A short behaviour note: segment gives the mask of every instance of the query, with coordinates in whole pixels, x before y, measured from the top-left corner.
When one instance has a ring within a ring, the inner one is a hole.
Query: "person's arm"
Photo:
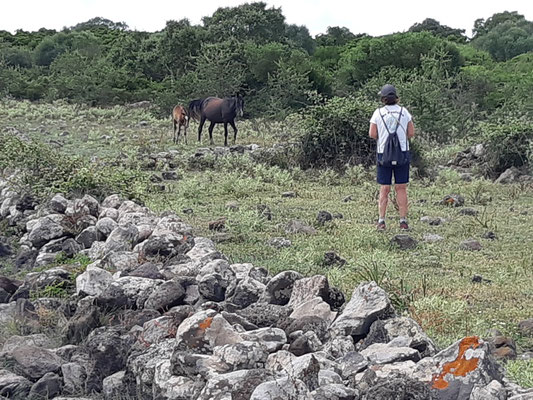
[[[378,132],[377,125],[374,123],[370,123],[369,133],[369,137],[377,140],[378,136]]]
[[[407,138],[410,139],[414,137],[415,135],[414,125],[412,121],[409,121],[407,127]]]

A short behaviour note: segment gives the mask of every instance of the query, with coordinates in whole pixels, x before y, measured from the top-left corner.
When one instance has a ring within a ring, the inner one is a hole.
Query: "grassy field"
[[[227,218],[224,240],[217,246],[234,262],[251,262],[274,273],[291,268],[307,275],[324,274],[348,296],[360,281],[373,279],[389,291],[398,309],[416,319],[439,345],[444,346],[465,335],[485,335],[493,328],[513,337],[521,350],[533,350],[533,339],[520,336],[517,326],[519,321],[532,317],[533,303],[533,187],[525,185],[497,185],[481,178],[465,183],[455,171],[441,167],[434,179],[414,178],[409,187],[411,236],[420,242],[415,250],[402,251],[390,244],[390,239],[399,232],[394,202],[389,203],[388,230],[382,234],[375,230],[378,186],[374,181],[374,171],[355,166],[342,173],[327,169],[303,171],[297,168],[284,169],[254,162],[246,154],[214,160],[210,168],[192,168],[186,160],[198,147],[207,146],[208,136],[206,131],[201,145],[196,144],[196,124],[190,125],[188,146],[172,144],[170,119],[156,119],[146,112],[118,107],[104,110],[70,106],[66,104],[40,105],[23,102],[4,101],[0,108],[1,128],[13,127],[31,137],[50,144],[62,152],[103,159],[121,156],[133,161],[148,152],[178,150],[183,156],[177,166],[179,181],[165,181],[165,191],[147,191],[144,197],[145,204],[157,211],[173,210],[196,228],[196,235],[219,238],[221,234],[208,230],[208,222],[220,217]],[[263,121],[243,121],[239,123],[238,144],[254,143],[264,146],[293,139],[298,129],[297,123],[267,123]],[[477,216],[461,215],[461,207],[451,208],[439,203],[445,196],[453,193],[464,195],[466,206],[480,211]],[[284,227],[294,218],[316,227],[316,235],[287,234]],[[461,146],[428,150],[433,165],[444,164]],[[334,251],[348,262],[342,266],[328,266],[323,263],[326,251]],[[343,215],[321,226],[315,218],[320,210]],[[285,237],[293,243],[290,247],[277,249],[267,244],[272,237]],[[461,250],[460,243],[472,237],[483,245],[480,251]],[[435,227],[419,220],[424,216],[441,217],[446,222]],[[269,221],[257,211],[258,205],[268,205],[273,217]],[[432,233],[442,236],[442,241],[431,243],[423,241],[423,235]],[[533,372],[530,361],[517,371],[525,371],[531,385]],[[217,145],[223,143],[223,127],[216,127],[214,135]],[[492,240],[482,238],[487,231],[493,231],[498,239]],[[473,275],[482,275],[482,283],[472,282]],[[287,191],[295,192],[295,197],[281,197]],[[192,209],[192,213],[183,213],[183,209]]]

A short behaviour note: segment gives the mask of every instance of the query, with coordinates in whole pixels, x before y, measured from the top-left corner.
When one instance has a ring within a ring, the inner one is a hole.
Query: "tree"
[[[234,7],[219,8],[211,17],[204,17],[202,20],[208,32],[211,41],[223,41],[233,37],[240,41],[245,41],[249,40],[259,44],[281,41],[285,35],[285,18],[281,12],[281,8],[271,8],[267,9],[267,4],[263,2],[257,2]]]
[[[365,36],[367,35],[354,35],[348,28],[335,26],[336,27],[328,27],[326,33],[327,34],[320,34],[316,36],[316,41],[318,46],[343,46],[356,38]]]
[[[429,32],[436,36],[440,37],[456,42],[462,43],[466,42],[467,37],[464,35],[465,31],[464,29],[456,29],[449,27],[445,25],[441,25],[438,21],[430,18],[428,18],[420,23],[416,23],[409,28],[409,32]]]
[[[522,15],[517,13],[516,11],[512,12],[505,11],[501,13],[496,13],[485,21],[484,19],[478,19],[474,22],[473,35],[473,39],[479,38],[489,33],[493,29],[499,25],[506,22],[510,22],[516,24],[520,22],[525,21],[525,17]]]
[[[128,29],[128,25],[123,22],[116,22],[100,17],[96,17],[84,22],[80,23],[72,27],[71,29],[76,31],[89,30],[95,30],[102,28],[112,30],[118,30],[123,31]]]
[[[478,36],[472,41],[472,45],[478,48],[489,52],[493,58],[499,61],[504,61],[512,58],[520,54],[526,53],[533,50],[533,22],[522,19],[507,19],[506,21],[498,23],[487,32]]]
[[[307,51],[308,54],[313,54],[316,48],[316,44],[314,40],[311,36],[308,29],[304,26],[300,26],[292,24],[286,27],[286,32],[287,42],[294,47],[301,48]]]

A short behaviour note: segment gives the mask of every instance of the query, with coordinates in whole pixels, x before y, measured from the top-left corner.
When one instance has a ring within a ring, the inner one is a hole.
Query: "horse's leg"
[[[228,122],[224,122],[224,146],[227,147],[228,130]]]
[[[181,130],[182,126],[181,123],[178,123],[178,131],[176,143],[179,143],[180,138],[181,134]]]
[[[173,119],[173,142],[175,145],[176,141],[176,134],[177,124],[175,119]]]
[[[184,137],[185,145],[187,145],[187,132],[188,124],[185,124],[184,127]]]
[[[211,122],[211,123],[208,130],[209,131],[210,145],[214,145],[213,137],[212,135],[215,124],[215,122]]]
[[[232,120],[229,122],[232,127],[234,131],[233,144],[237,143],[236,142],[237,132],[238,131],[235,124],[234,120]]]
[[[204,124],[206,119],[205,116],[202,116],[199,124],[198,133],[198,142],[201,142],[201,135],[203,127]]]

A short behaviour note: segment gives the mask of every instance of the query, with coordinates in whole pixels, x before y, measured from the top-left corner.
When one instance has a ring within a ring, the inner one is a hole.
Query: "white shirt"
[[[377,147],[377,153],[383,153],[385,144],[389,134],[384,124],[383,119],[387,126],[388,130],[392,133],[396,130],[399,141],[402,151],[409,151],[409,144],[407,138],[407,125],[412,120],[412,116],[405,107],[401,107],[398,105],[387,105],[375,110],[369,122],[376,124],[378,132]],[[402,109],[401,119],[398,121],[400,114],[400,109]],[[398,130],[395,129],[398,124]],[[380,116],[380,112],[383,117]]]

